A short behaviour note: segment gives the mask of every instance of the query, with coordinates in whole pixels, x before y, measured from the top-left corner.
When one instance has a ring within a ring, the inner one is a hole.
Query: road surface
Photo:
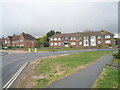
[[[2,87],[8,82],[11,78],[19,69],[24,63],[29,62],[36,59],[43,57],[55,55],[66,54],[81,52],[96,51],[98,51],[98,49],[92,49],[93,50],[89,49],[88,49],[86,50],[81,50],[67,51],[59,51],[51,52],[53,51],[49,52],[37,53],[38,52],[34,53],[36,52],[27,53],[13,54],[4,55],[0,55],[0,63],[2,60],[2,76],[0,74],[0,77],[2,77]],[[109,49],[99,49],[100,50],[111,50]],[[0,68],[1,70],[1,66]]]

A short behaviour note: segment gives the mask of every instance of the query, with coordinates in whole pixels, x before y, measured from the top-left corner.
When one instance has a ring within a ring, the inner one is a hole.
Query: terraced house
[[[70,47],[74,46],[72,47],[87,46],[103,46],[110,45],[114,45],[114,34],[104,30],[100,30],[102,31],[90,31],[82,32],[74,33],[60,34],[56,34],[50,37],[49,40],[49,46],[52,47]]]
[[[36,41],[34,37],[29,34],[22,32],[24,33],[19,34],[21,35],[16,35],[14,34],[13,36],[9,36],[3,40],[6,40],[4,42],[4,46],[8,46],[19,47],[35,47],[36,45]]]

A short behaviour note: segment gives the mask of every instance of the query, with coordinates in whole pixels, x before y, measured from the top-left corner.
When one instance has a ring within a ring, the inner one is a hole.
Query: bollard
[[[29,52],[32,50],[29,48],[28,51]]]
[[[35,52],[37,52],[37,48],[35,48]]]

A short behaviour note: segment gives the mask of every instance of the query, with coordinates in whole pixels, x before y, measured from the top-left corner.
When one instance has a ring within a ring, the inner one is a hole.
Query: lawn
[[[84,52],[72,54],[67,55],[63,56],[58,56],[58,57],[56,56],[43,59],[40,62],[40,64],[37,70],[36,71],[37,73],[41,73],[46,75],[48,77],[46,78],[37,80],[36,83],[37,81],[37,86],[35,87],[39,88],[43,88],[45,87],[54,81],[63,77],[70,74],[75,72],[76,70],[82,66],[82,67],[95,61],[101,57],[114,51],[112,50],[108,50],[106,51],[98,51]]]
[[[118,70],[114,68],[110,67],[106,67],[102,74],[99,78],[96,83],[96,88],[118,88]],[[119,72],[119,74],[120,74],[120,73]]]

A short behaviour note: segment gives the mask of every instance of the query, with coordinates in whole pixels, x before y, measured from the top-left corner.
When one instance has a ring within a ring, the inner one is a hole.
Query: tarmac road
[[[0,58],[3,58],[1,59],[3,60],[0,59],[0,63],[2,61],[2,76],[0,74],[0,77],[2,77],[2,87],[7,83],[10,79],[18,70],[24,63],[29,62],[36,59],[43,57],[55,55],[66,54],[81,52],[96,51],[98,51],[98,49],[86,49],[87,50],[81,50],[67,51],[59,51],[51,52],[53,51],[40,53],[35,52],[37,53],[34,52],[28,53],[12,54],[4,55],[0,55]],[[100,50],[111,50],[109,49],[99,49]],[[0,68],[1,70],[1,66]]]

